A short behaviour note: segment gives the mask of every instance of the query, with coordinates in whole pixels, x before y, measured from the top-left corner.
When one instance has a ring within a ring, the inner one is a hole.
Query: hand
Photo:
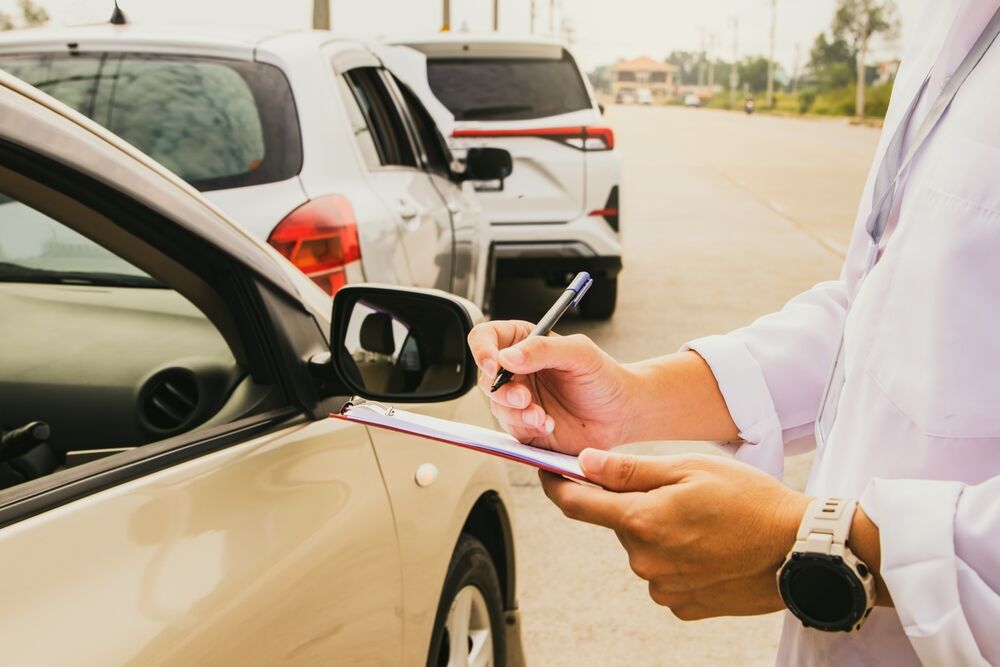
[[[703,456],[638,457],[587,450],[579,458],[587,478],[605,488],[588,487],[545,472],[541,474],[545,493],[568,517],[613,529],[627,552],[632,570],[649,584],[649,596],[658,604],[669,607],[679,619],[692,620],[725,615],[751,615],[768,613],[785,608],[776,585],[776,572],[794,544],[797,530],[810,499],[788,488],[762,472],[732,460]]]
[[[583,335],[536,337],[529,337],[533,324],[516,321],[497,321],[479,325],[470,333],[468,341],[477,364],[482,371],[479,384],[490,399],[492,412],[507,431],[522,442],[574,455],[587,447],[608,449],[624,442],[630,417],[628,410],[635,403],[629,400],[630,373]],[[489,392],[500,366],[516,374],[514,380],[494,393]]]

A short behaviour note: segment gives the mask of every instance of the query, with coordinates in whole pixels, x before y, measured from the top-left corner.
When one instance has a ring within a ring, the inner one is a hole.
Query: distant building
[[[677,81],[679,69],[676,65],[658,61],[646,56],[642,56],[633,60],[620,61],[612,67],[612,92],[618,99],[628,95],[635,97],[640,89],[648,89],[655,101],[664,101],[678,96]]]
[[[894,80],[900,65],[900,60],[880,61],[876,66],[876,74],[875,85],[881,85]]]

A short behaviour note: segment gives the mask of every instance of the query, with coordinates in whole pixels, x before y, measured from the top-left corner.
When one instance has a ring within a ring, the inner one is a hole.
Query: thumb
[[[588,480],[608,490],[619,492],[643,492],[675,484],[684,480],[689,472],[683,456],[643,456],[616,454],[594,449],[585,449],[579,456],[579,464]]]
[[[586,336],[576,334],[569,336],[531,336],[512,347],[499,351],[498,359],[504,368],[516,374],[529,374],[548,369],[576,372],[587,372],[595,369],[601,364],[602,351]]]

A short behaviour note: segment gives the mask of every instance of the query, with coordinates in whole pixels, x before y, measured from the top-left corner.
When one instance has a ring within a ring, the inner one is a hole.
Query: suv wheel
[[[437,613],[427,665],[431,667],[453,667],[457,666],[484,667],[504,667],[506,652],[503,621],[504,613],[499,579],[489,553],[479,540],[462,533],[450,563]]]
[[[615,311],[617,298],[617,277],[594,281],[593,285],[579,305],[580,314],[586,319],[609,319]]]

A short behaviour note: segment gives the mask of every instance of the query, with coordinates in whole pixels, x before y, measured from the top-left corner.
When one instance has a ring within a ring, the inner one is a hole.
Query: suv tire
[[[503,600],[498,576],[490,554],[479,540],[463,532],[460,536],[450,562],[438,608],[427,663],[428,667],[445,667],[456,664],[468,664],[464,658],[453,660],[451,655],[452,633],[456,629],[465,635],[464,648],[471,650],[482,641],[490,641],[492,645],[492,662],[485,663],[498,667],[504,667],[506,663],[506,654]],[[470,604],[471,612],[458,629],[453,625],[460,618],[451,616],[456,605]]]
[[[580,314],[587,319],[609,319],[613,314],[616,308],[617,294],[617,277],[595,280],[591,288],[579,305]]]

